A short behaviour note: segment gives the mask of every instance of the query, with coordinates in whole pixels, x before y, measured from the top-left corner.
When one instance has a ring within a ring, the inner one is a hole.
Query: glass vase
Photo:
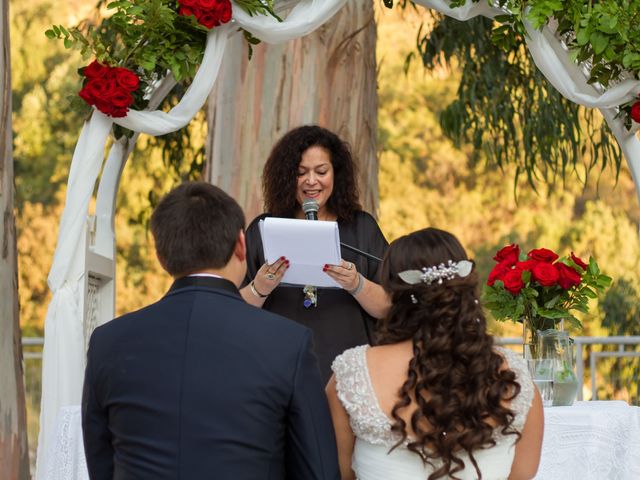
[[[575,359],[573,355],[573,343],[567,332],[560,330],[552,329],[548,329],[543,331],[538,331],[538,347],[536,350],[540,358],[547,359],[553,363],[553,406],[567,406],[572,405],[576,397],[578,386],[577,377],[575,371]]]
[[[526,359],[536,359],[541,358],[539,350],[539,333],[544,330],[553,329],[556,327],[556,320],[535,316],[524,315],[520,320],[523,326],[523,357]],[[560,326],[564,323],[560,320]]]

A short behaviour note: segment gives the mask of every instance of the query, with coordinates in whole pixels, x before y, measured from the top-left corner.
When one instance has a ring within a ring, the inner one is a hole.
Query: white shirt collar
[[[214,274],[206,273],[194,273],[196,274],[191,274],[187,276],[190,277],[206,277],[219,278],[223,278],[222,276]]]

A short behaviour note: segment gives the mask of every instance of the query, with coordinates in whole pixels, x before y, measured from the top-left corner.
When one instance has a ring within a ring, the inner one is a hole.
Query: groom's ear
[[[240,230],[234,249],[234,254],[240,262],[244,262],[246,259],[246,242],[244,232],[243,230]]]

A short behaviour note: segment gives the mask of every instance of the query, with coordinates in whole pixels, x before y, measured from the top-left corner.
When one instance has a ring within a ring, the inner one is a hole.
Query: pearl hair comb
[[[428,267],[424,267],[420,270],[409,270],[403,271],[398,274],[403,281],[408,284],[412,284],[425,283],[429,285],[435,282],[442,284],[444,280],[449,280],[458,277],[463,278],[468,276],[471,272],[473,267],[473,263],[467,260],[463,260],[456,262],[449,260],[446,264],[442,263],[437,266]]]

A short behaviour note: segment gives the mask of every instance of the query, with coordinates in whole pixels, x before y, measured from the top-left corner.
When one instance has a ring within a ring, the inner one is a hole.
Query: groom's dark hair
[[[175,188],[161,200],[151,216],[151,229],[155,242],[157,255],[163,267],[171,276],[178,277],[200,270],[222,268],[228,263],[232,255],[240,231],[244,229],[245,219],[242,209],[235,200],[218,187],[205,182],[186,182]]]

